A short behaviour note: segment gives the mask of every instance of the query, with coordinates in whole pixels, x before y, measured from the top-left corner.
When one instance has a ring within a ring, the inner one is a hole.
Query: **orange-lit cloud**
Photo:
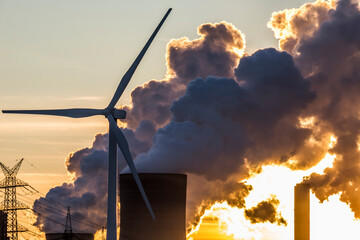
[[[234,77],[234,73],[233,69],[244,52],[245,46],[245,37],[234,25],[224,22],[213,24],[207,23],[198,27],[198,33],[201,37],[195,40],[190,40],[186,37],[179,39],[172,39],[168,44],[166,58],[167,60],[168,74],[175,75],[181,79],[192,80],[198,77],[206,77],[210,75],[224,77]]]
[[[284,50],[292,54],[296,54],[299,46],[300,41],[305,40],[311,37],[314,33],[320,27],[323,22],[329,20],[329,10],[335,8],[335,1],[319,0],[315,2],[305,4],[299,8],[288,9],[276,12],[273,13],[271,19],[268,23],[268,27],[273,30],[276,38],[279,39],[279,46],[281,50]]]
[[[158,81],[152,80],[134,89],[131,95],[131,106],[125,107],[128,113],[127,122],[130,128],[135,129],[141,126],[142,120],[152,124],[156,129],[165,125],[172,118],[169,109],[173,101],[177,99],[184,94],[187,85],[194,79],[198,77],[217,76],[229,77],[234,78],[234,70],[245,48],[245,36],[232,24],[225,22],[220,23],[212,24],[208,23],[200,25],[198,28],[199,39],[191,40],[185,37],[180,39],[173,39],[168,43],[166,53],[167,75],[164,80]]]

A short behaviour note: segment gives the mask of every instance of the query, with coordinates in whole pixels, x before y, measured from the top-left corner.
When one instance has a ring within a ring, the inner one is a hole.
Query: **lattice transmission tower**
[[[10,240],[18,240],[18,232],[25,232],[29,230],[18,223],[17,216],[17,211],[20,210],[31,209],[27,205],[17,200],[16,193],[16,189],[20,187],[24,188],[30,192],[37,191],[27,183],[21,180],[16,177],[22,163],[24,159],[21,159],[14,167],[10,169],[9,167],[0,162],[0,166],[2,170],[5,177],[0,183],[0,189],[5,189],[4,200],[0,204],[0,210],[1,210],[7,213],[7,230],[8,236]]]

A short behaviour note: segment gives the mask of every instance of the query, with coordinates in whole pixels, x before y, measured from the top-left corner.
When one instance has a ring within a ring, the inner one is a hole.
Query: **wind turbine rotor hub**
[[[116,109],[114,108],[111,112],[111,113],[114,117],[116,119],[125,119],[126,117],[126,111],[124,110]]]
[[[104,116],[107,117],[110,115],[111,115],[115,118],[113,119],[125,119],[126,117],[126,112],[127,111],[114,108],[112,109],[105,108],[102,113],[103,113]]]
[[[107,108],[105,108],[104,110],[103,108],[102,114],[106,117],[111,114],[111,110]]]

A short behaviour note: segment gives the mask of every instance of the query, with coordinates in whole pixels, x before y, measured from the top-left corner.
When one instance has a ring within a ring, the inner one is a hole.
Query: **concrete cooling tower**
[[[153,220],[146,207],[145,203],[131,174],[121,174],[120,177],[120,231],[120,240],[185,240],[185,222],[186,200],[186,192],[187,176],[184,174],[163,174],[143,173],[139,175],[147,196],[154,211],[156,218],[157,219]]]

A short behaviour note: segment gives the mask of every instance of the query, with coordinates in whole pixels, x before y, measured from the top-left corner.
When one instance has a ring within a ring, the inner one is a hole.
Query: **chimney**
[[[294,232],[295,240],[310,240],[310,184],[308,183],[300,183],[295,186],[294,191],[294,195],[295,199],[294,204],[294,224],[295,222]]]

